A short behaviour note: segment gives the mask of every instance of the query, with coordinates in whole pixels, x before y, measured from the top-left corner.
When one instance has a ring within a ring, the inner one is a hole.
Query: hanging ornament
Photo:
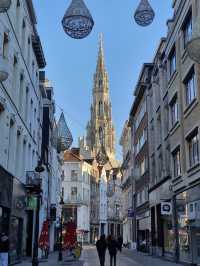
[[[194,61],[200,64],[200,15],[199,11],[196,12],[199,14],[195,17],[195,20],[192,31],[192,36],[191,40],[189,40],[186,46],[186,49],[190,58]],[[198,10],[199,10],[200,6],[200,3],[197,4],[199,5],[197,9]]]
[[[62,111],[60,118],[58,122],[57,129],[57,145],[59,151],[64,151],[70,148],[71,144],[72,146],[73,139],[72,135],[67,125],[63,112]]]
[[[93,19],[88,9],[83,1],[84,0],[72,0],[72,1],[63,18],[62,23],[65,32],[71,37],[76,39],[80,39],[84,38],[89,35],[93,27],[94,23]]]
[[[154,10],[153,10],[148,1],[149,0],[141,0],[141,1],[134,15],[135,20],[137,24],[144,27],[150,25],[152,23],[155,16]]]
[[[0,0],[0,13],[4,13],[5,12],[10,8],[11,4],[11,0]]]

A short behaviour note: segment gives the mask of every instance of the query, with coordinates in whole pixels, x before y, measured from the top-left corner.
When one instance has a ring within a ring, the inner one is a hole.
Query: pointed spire
[[[100,33],[99,42],[99,49],[98,56],[97,67],[97,71],[103,71],[101,70],[105,71],[105,67],[104,56],[103,41],[103,35],[104,34]]]

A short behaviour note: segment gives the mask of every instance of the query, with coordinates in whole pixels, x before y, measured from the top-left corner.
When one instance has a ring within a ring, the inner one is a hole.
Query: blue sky
[[[133,93],[143,62],[151,62],[159,42],[160,38],[166,36],[166,20],[172,17],[172,0],[149,0],[156,13],[155,19],[152,25],[146,28],[140,27],[134,22],[133,15],[136,8],[140,0],[85,0],[95,22],[92,33],[86,38],[82,40],[76,40],[72,39],[65,34],[62,28],[61,23],[62,18],[71,0],[33,0],[36,11],[38,22],[38,31],[41,37],[47,63],[46,72],[48,78],[54,86],[56,104],[63,108],[69,126],[72,132],[74,139],[74,145],[76,145],[78,137],[84,135],[86,124],[90,117],[90,107],[92,100],[93,77],[96,67],[99,33],[102,32],[104,37],[105,60],[110,82],[110,92],[112,104],[113,121],[116,129],[116,139],[117,157],[120,158],[121,150],[118,144],[124,123],[128,117],[131,105],[133,101]],[[60,114],[59,107],[56,114]]]

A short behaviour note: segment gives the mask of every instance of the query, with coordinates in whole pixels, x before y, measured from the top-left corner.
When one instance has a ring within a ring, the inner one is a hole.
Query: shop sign
[[[162,202],[161,205],[161,215],[172,215],[172,203],[170,202]]]
[[[37,206],[37,198],[33,196],[29,196],[27,199],[27,208],[31,209],[36,210]]]

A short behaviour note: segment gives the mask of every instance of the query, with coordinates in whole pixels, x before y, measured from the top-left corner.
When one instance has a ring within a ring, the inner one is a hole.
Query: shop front
[[[180,261],[196,265],[200,265],[200,185],[199,185],[185,191],[181,193],[176,196],[176,203],[177,223],[177,227],[178,237],[177,235],[178,243],[178,255]]]
[[[136,218],[137,232],[137,249],[140,251],[149,253],[150,241],[150,231],[151,225],[150,212],[148,211],[145,212],[140,214],[137,214]]]
[[[150,252],[151,254],[157,256],[164,256],[173,260],[175,255],[175,237],[173,223],[173,219],[172,196],[172,192],[173,191],[169,190],[170,184],[170,179],[166,178],[161,182],[157,184],[149,190],[149,197],[151,217],[151,229]]]
[[[26,194],[25,189],[23,184],[15,178],[13,180],[13,191],[12,204],[12,208],[10,220],[10,254],[9,252],[10,258],[10,264],[13,264],[19,262],[22,256],[24,243],[25,243],[25,239],[23,239],[23,234],[25,237],[24,227],[25,226],[23,226],[25,222],[24,220],[26,216],[25,214],[26,202]]]
[[[12,187],[13,181],[13,177],[5,170],[0,166],[0,233],[4,233],[9,236],[9,229],[10,217],[12,202],[12,193],[13,185]]]

